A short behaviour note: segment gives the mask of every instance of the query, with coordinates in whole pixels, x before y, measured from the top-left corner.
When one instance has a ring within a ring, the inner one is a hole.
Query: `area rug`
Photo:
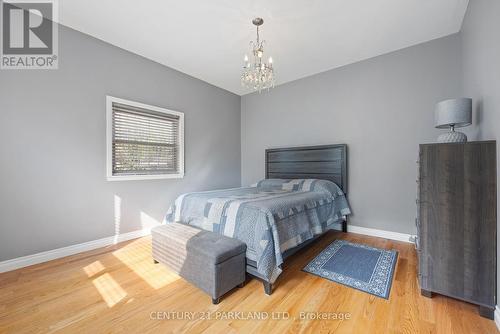
[[[307,265],[303,270],[331,281],[345,285],[368,293],[383,298],[388,299],[392,284],[393,276],[398,254],[396,250],[389,250],[377,248],[357,243],[353,243],[343,240],[335,240],[310,262]]]

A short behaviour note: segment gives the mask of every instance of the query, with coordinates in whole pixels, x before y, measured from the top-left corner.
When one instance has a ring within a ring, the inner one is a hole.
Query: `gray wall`
[[[498,41],[500,2],[492,0],[476,0],[470,2],[461,33],[360,62],[283,85],[264,93],[247,95],[242,98],[176,71],[67,28],[60,28],[60,69],[55,71],[0,71],[0,254],[0,261],[148,227],[155,221],[160,221],[170,203],[181,192],[236,186],[251,183],[264,177],[264,149],[270,147],[342,143],[349,144],[350,198],[354,213],[351,224],[414,234],[416,157],[418,144],[433,141],[441,131],[433,129],[433,106],[438,100],[464,95],[472,96],[478,104],[473,125],[465,130],[471,139],[495,139],[499,136],[500,106],[500,47]],[[107,182],[105,178],[105,98],[107,94],[182,111],[186,113],[186,177],[181,180]]]
[[[444,99],[461,95],[461,82],[460,35],[447,37],[322,73],[277,87],[268,92],[245,95],[241,100],[242,184],[249,184],[264,177],[264,149],[272,147],[342,143],[347,143],[349,150],[349,198],[354,214],[351,220],[352,225],[414,234],[416,182],[416,162],[419,143],[433,142],[441,132],[433,128],[433,109],[436,102]]]
[[[240,97],[183,74],[70,29],[60,27],[60,65],[57,71],[0,71],[0,261],[110,236],[140,229],[161,220],[170,204],[179,193],[196,190],[240,186]],[[185,179],[173,180],[106,182],[105,109],[105,98],[107,94],[185,112],[186,174]]]
[[[500,0],[471,0],[465,17],[461,32],[463,61],[463,87],[464,95],[472,97],[475,102],[475,112],[478,116],[475,130],[480,139],[500,139],[500,17]],[[497,304],[500,297],[500,286],[497,281]],[[497,164],[500,165],[500,154],[497,142]],[[497,262],[500,256],[497,248]],[[500,203],[497,207],[497,213],[500,208]],[[500,269],[500,265],[497,263],[497,270]],[[500,278],[500,270],[496,275]],[[499,238],[496,244],[500,244]]]

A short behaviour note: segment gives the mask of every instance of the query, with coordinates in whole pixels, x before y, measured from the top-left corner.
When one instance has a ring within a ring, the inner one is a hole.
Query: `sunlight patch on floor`
[[[105,302],[106,302],[107,306],[111,308],[128,295],[121,287],[112,277],[109,273],[106,273],[93,280],[93,283]]]
[[[100,261],[96,261],[84,267],[83,269],[89,278],[90,277],[94,276],[97,274],[105,269],[105,268],[101,262]]]
[[[149,240],[147,241],[141,239],[134,241],[122,248],[111,253],[154,289],[160,289],[168,284],[178,280],[180,277],[172,271],[168,270],[164,265],[158,264],[154,264],[151,255],[151,246],[146,242],[152,242]]]

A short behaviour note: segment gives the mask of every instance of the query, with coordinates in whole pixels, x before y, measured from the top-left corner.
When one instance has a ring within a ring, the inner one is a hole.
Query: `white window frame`
[[[168,109],[114,97],[108,95],[106,98],[106,134],[107,156],[106,161],[107,167],[107,181],[113,181],[138,180],[169,179],[178,179],[184,177],[184,113]],[[174,174],[141,175],[113,175],[113,161],[112,163],[113,153],[112,149],[113,141],[113,113],[112,106],[113,102],[124,104],[157,112],[178,116],[179,118],[179,172]]]

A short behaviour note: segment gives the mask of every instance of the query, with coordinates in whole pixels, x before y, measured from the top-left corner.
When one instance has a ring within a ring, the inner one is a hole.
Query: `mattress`
[[[283,253],[322,233],[332,224],[338,222],[351,213],[346,197],[340,188],[331,181],[312,179],[286,180],[278,179],[267,179],[248,187],[190,193],[179,196],[166,215],[165,222],[180,222],[244,241],[247,245],[246,257],[249,263],[254,263],[259,276],[272,283],[277,279],[281,272],[280,266],[283,262]]]

